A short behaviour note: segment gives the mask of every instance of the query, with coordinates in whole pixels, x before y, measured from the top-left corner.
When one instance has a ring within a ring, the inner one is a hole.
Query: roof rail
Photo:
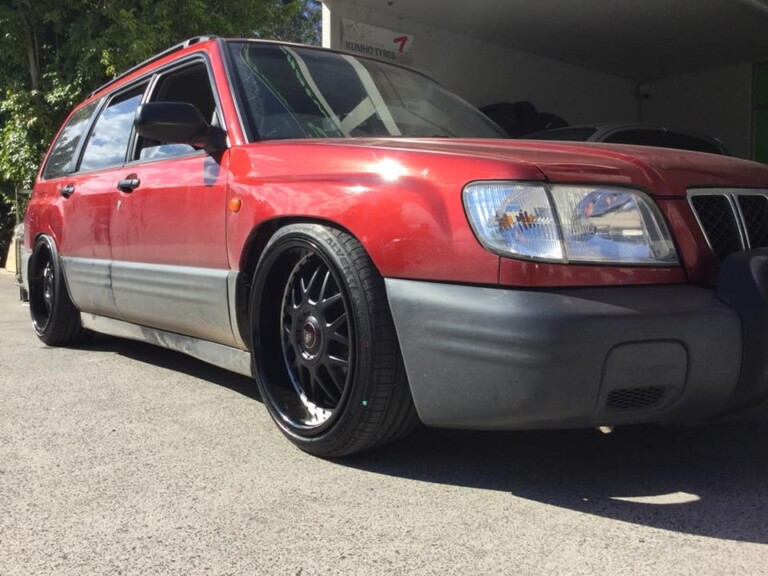
[[[189,47],[195,44],[220,37],[215,35],[206,35],[191,38],[178,44],[174,45],[142,62],[134,66],[91,92],[88,96],[89,98],[139,69],[151,63],[171,54]]]

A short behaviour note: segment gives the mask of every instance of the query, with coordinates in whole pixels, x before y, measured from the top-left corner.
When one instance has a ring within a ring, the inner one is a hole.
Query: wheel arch
[[[52,230],[42,230],[37,232],[32,241],[32,250],[29,258],[27,262],[27,270],[25,271],[28,281],[31,277],[32,268],[36,263],[36,247],[41,238],[48,238],[49,242],[49,250],[52,252],[51,257],[55,259],[61,272],[63,283],[69,297],[71,298],[71,292],[68,281],[66,267],[60,253],[57,238],[55,234]]]
[[[250,349],[250,333],[251,329],[250,312],[250,299],[253,277],[259,260],[270,240],[277,231],[289,225],[296,224],[318,224],[339,230],[353,237],[364,245],[352,231],[337,222],[327,219],[309,216],[278,216],[265,221],[256,226],[248,236],[241,252],[237,282],[234,294],[234,304],[236,325],[241,340]]]

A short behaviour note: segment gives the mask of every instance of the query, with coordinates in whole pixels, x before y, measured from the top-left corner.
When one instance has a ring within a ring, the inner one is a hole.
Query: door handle
[[[117,189],[125,193],[130,193],[140,185],[140,180],[137,178],[126,178],[118,181],[117,185]]]
[[[60,195],[65,198],[69,198],[74,192],[75,191],[75,187],[73,184],[69,184],[60,189]]]

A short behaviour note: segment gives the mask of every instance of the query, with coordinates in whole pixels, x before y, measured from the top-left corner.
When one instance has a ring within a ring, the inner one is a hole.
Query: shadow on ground
[[[135,360],[186,374],[229,389],[244,396],[260,401],[260,397],[254,380],[233,372],[222,369],[184,354],[142,342],[133,341],[99,334],[94,334],[92,339],[78,347],[84,351],[109,352]]]
[[[768,420],[757,422],[689,428],[637,427],[618,428],[608,436],[593,430],[491,433],[419,429],[408,441],[342,460],[338,464],[375,473],[427,482],[506,492],[515,496],[599,516],[673,531],[739,541],[768,543]],[[186,356],[141,343],[99,336],[83,348],[113,352],[126,357],[185,373],[258,400],[258,392],[253,381]]]
[[[609,518],[679,532],[742,541],[768,543],[768,422],[688,428],[626,427],[606,436],[591,430],[565,431],[484,433],[422,429],[406,442],[352,458],[344,464],[372,472],[422,481],[507,492],[518,497]]]

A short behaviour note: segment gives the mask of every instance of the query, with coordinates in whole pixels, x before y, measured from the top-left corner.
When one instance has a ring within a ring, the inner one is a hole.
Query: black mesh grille
[[[768,247],[768,197],[756,195],[739,195],[738,201],[743,217],[748,239],[752,248]]]
[[[705,235],[712,249],[718,258],[722,260],[732,253],[743,249],[741,243],[737,221],[729,200],[725,195],[696,195],[691,198],[693,207],[697,214]]]
[[[664,397],[666,391],[665,387],[644,387],[614,390],[609,393],[606,405],[609,410],[616,411],[624,411],[648,409],[657,405],[661,402]]]

